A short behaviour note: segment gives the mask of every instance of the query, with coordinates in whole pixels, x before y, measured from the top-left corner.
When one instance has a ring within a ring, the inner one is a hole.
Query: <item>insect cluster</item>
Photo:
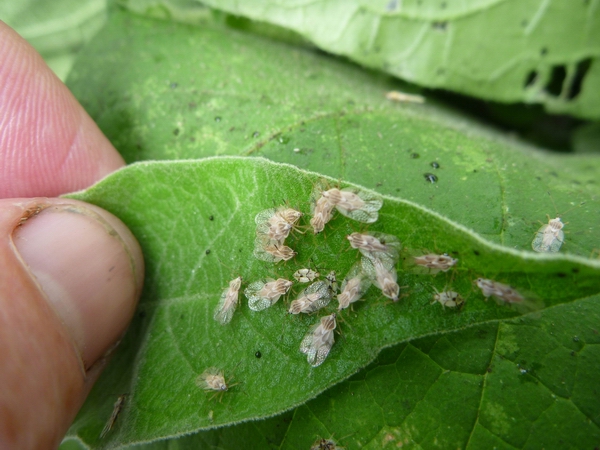
[[[328,306],[333,299],[338,299],[337,312],[323,316],[309,329],[300,343],[299,349],[312,367],[317,367],[325,361],[335,342],[334,335],[339,314],[354,303],[362,299],[373,285],[385,297],[396,303],[401,298],[397,267],[404,253],[401,242],[396,236],[377,231],[352,232],[347,237],[350,248],[357,250],[358,259],[345,275],[339,286],[336,271],[330,269],[324,279],[319,272],[310,268],[302,268],[295,271],[292,276],[298,284],[307,284],[297,294],[286,309],[289,314],[294,315],[315,313]],[[256,232],[253,255],[259,260],[275,263],[292,259],[298,253],[285,243],[292,231],[303,233],[311,229],[314,234],[321,233],[337,211],[342,215],[361,223],[370,224],[377,221],[383,202],[376,194],[355,188],[325,188],[318,183],[311,196],[311,216],[308,227],[297,224],[304,214],[288,206],[282,206],[261,211],[255,216]],[[252,311],[262,311],[271,307],[290,291],[296,283],[285,278],[265,278],[248,284],[243,292]],[[475,282],[485,298],[494,297],[499,303],[508,304],[524,303],[525,297],[511,287],[490,279],[478,278]],[[455,267],[458,260],[445,253],[440,254],[427,253],[409,256],[410,264],[429,274],[449,271]],[[228,288],[223,291],[213,319],[224,325],[230,322],[239,301],[242,279],[238,277],[231,281]],[[466,301],[459,293],[449,289],[442,291],[433,288],[432,303],[439,302],[443,308],[461,309]],[[201,375],[199,385],[209,391],[219,392],[228,389],[222,371],[212,368]]]

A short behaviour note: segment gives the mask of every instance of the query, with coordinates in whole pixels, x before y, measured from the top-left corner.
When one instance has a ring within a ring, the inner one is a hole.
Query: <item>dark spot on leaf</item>
[[[473,250],[473,252],[475,256],[479,256],[480,254],[481,253],[477,250]]]
[[[214,119],[217,123],[221,121],[223,119],[219,116],[216,116]]]
[[[562,272],[558,272],[557,275],[560,278],[564,278],[568,275],[566,273]]]
[[[170,84],[170,88],[173,89],[174,89],[178,87],[178,83],[177,82],[173,82]]]
[[[417,153],[411,153],[410,156],[410,158],[415,159],[417,159],[421,156]]]
[[[434,162],[431,163],[431,167],[432,167],[436,169],[438,169],[440,167],[439,163],[438,163],[434,161]]]
[[[235,126],[233,126],[227,131],[232,132],[235,130]]]
[[[444,31],[446,30],[447,26],[447,21],[434,21],[432,24],[432,28],[437,30]]]
[[[138,315],[139,318],[142,319],[146,317],[146,311],[143,311],[143,310],[139,312]]]
[[[256,138],[260,136],[260,133],[258,131],[254,131],[256,132],[253,132],[252,137]]]
[[[540,50],[540,54],[543,56],[544,56],[548,53],[548,49],[545,47],[544,47]]]
[[[440,5],[441,10],[442,9],[445,9],[447,7],[447,3],[446,2],[442,2]]]
[[[437,75],[440,76],[445,75],[445,69],[443,68],[438,68],[436,72]]]
[[[210,248],[209,250],[208,248],[205,252],[206,255],[210,254],[211,252]]]
[[[576,356],[576,352],[574,351],[573,351],[569,354],[572,356]]]
[[[376,187],[378,187],[382,186],[383,183],[382,182],[378,182],[377,184],[376,182]]]
[[[473,169],[473,173],[477,173],[477,170],[475,169]]]
[[[178,136],[180,132],[179,128],[177,128],[173,130],[173,134],[176,136]]]
[[[197,103],[195,102],[189,102],[188,104],[188,108],[191,110],[196,109],[197,105]]]
[[[576,274],[580,272],[579,268],[575,267],[571,269],[572,273],[575,273]]]
[[[262,355],[260,351],[258,351],[255,353],[255,357],[257,358],[261,358]]]
[[[522,19],[521,25],[523,28],[527,27],[528,23],[529,23],[528,20],[524,19],[523,21]]]
[[[492,373],[492,367],[490,366],[489,365],[487,369],[486,369],[488,373]]]
[[[438,181],[438,177],[436,175],[429,173],[425,173],[424,176],[426,181],[430,183],[435,183]]]
[[[213,215],[210,215],[209,218],[210,221],[213,221],[214,219]]]

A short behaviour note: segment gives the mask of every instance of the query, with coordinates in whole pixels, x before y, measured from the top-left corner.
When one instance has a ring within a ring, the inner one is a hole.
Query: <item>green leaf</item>
[[[447,89],[486,99],[507,102],[543,103],[550,112],[566,113],[588,118],[600,118],[598,95],[600,91],[600,15],[594,2],[561,0],[473,0],[465,2],[423,2],[419,0],[288,1],[258,0],[240,2],[236,0],[204,0],[205,4],[239,15],[281,26],[297,32],[328,52],[345,56],[364,65],[382,70],[406,80],[426,87]],[[145,4],[156,4],[156,0],[146,1],[122,1],[133,10],[145,12]],[[167,9],[177,9],[177,2],[165,0],[159,2]]]
[[[117,446],[147,442],[229,424],[271,416],[304,403],[372,361],[382,348],[423,336],[452,331],[481,324],[492,328],[520,314],[508,306],[482,301],[482,294],[474,289],[471,281],[479,276],[506,282],[534,295],[551,310],[562,304],[577,305],[600,291],[600,264],[569,256],[551,256],[514,252],[487,242],[461,226],[415,204],[386,196],[379,221],[370,228],[398,236],[407,250],[431,249],[436,243],[461,260],[457,270],[446,276],[419,275],[406,270],[399,273],[399,284],[405,287],[406,298],[391,305],[372,287],[362,303],[343,315],[342,332],[324,364],[313,370],[299,351],[300,340],[318,317],[288,315],[283,301],[261,313],[251,312],[243,301],[230,325],[222,326],[211,318],[220,295],[232,278],[241,275],[249,282],[268,276],[290,278],[294,270],[312,263],[324,271],[335,270],[343,277],[359,256],[350,249],[345,236],[362,225],[338,215],[320,235],[298,234],[288,244],[298,251],[298,258],[287,264],[267,264],[253,257],[256,212],[286,201],[308,214],[308,197],[320,175],[263,159],[234,157],[182,162],[148,162],[127,166],[86,191],[72,196],[101,206],[119,216],[138,237],[147,261],[146,283],[138,314],[106,374],[100,379],[71,431],[90,447]],[[211,365],[222,369],[240,383],[224,395],[221,403],[197,387],[194,380]],[[441,290],[450,284],[467,299],[463,311],[442,310],[440,304],[430,305],[434,288]],[[460,371],[468,370],[485,371],[486,354],[493,352],[492,338],[484,345],[471,344],[479,356],[467,363],[445,357],[446,363]],[[129,394],[117,425],[105,442],[98,439],[118,394]],[[424,395],[438,376],[427,361],[416,387],[415,395]],[[508,337],[502,351],[505,358],[518,350]],[[541,313],[533,312],[519,320],[537,322]],[[371,428],[376,421],[366,421],[364,425]],[[386,390],[381,386],[381,398],[386,398]],[[326,311],[334,312],[333,301]],[[462,384],[459,374],[455,383]]]
[[[383,97],[389,89],[407,89],[392,81],[313,51],[226,28],[198,8],[202,28],[138,18],[120,11],[111,16],[108,26],[87,47],[72,72],[69,85],[128,161],[182,159],[190,161],[137,163],[122,170],[75,197],[103,206],[124,220],[141,242],[147,262],[146,284],[139,309],[125,340],[70,430],[70,439],[92,448],[119,448],[146,443],[149,448],[307,448],[318,437],[332,436],[348,447],[416,444],[424,449],[448,442],[457,447],[535,447],[541,441],[548,449],[574,429],[569,445],[583,449],[598,433],[595,381],[600,359],[595,353],[600,264],[571,255],[534,255],[530,243],[546,214],[564,214],[566,237],[561,252],[588,256],[596,248],[600,216],[597,157],[558,157],[518,143],[427,100],[426,105],[392,104]],[[336,268],[341,277],[357,259],[344,236],[365,226],[338,216],[320,236],[294,234],[289,243],[300,253],[294,262],[272,265],[252,257],[256,212],[287,201],[307,213],[312,186],[323,174],[377,191],[385,199],[379,222],[368,228],[398,235],[409,253],[426,250],[455,252],[460,261],[456,272],[434,276],[401,271],[398,279],[408,297],[388,305],[375,288],[343,318],[332,352],[322,366],[312,370],[298,349],[303,335],[318,318],[287,316],[284,301],[261,313],[250,312],[244,300],[229,326],[219,326],[212,318],[214,308],[230,280],[242,274],[246,283],[267,276],[291,275],[296,268],[313,264],[323,271]],[[508,307],[485,301],[471,282],[480,275],[511,284],[542,301],[547,309],[522,316]],[[218,401],[195,386],[195,378],[209,366],[219,366],[238,383]],[[468,299],[462,312],[431,305],[433,291],[451,285]],[[129,394],[113,430],[102,440],[98,439],[118,395]],[[255,158],[198,158],[222,154],[264,156],[296,167]],[[433,185],[423,179],[427,171],[440,178]],[[156,7],[154,13],[169,17],[170,11]],[[547,399],[557,391],[556,405]]]
[[[79,50],[104,24],[106,20],[107,0],[95,0],[82,2],[78,0],[20,0],[0,2],[0,18],[13,28],[35,48],[44,58],[46,62],[61,79],[65,80]]]
[[[490,240],[513,248],[530,249],[535,231],[548,220],[546,214],[565,218],[567,237],[562,251],[588,256],[596,248],[600,218],[600,191],[597,181],[599,159],[549,154],[483,128],[473,121],[433,104],[418,105],[394,104],[385,99],[384,94],[398,85],[371,73],[311,51],[218,26],[207,19],[202,28],[138,18],[125,14],[113,14],[108,26],[94,39],[73,69],[68,85],[128,162],[161,159],[185,159],[224,154],[263,156],[338,178],[352,181],[380,192],[419,203],[475,231]],[[425,173],[436,174],[439,183],[426,183]],[[441,166],[434,170],[432,161]]]

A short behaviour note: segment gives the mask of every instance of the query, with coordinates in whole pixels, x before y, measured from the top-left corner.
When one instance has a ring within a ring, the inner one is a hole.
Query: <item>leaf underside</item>
[[[105,207],[123,220],[141,242],[146,260],[146,283],[138,311],[127,336],[72,427],[70,437],[92,448],[119,448],[146,442],[149,448],[308,448],[317,437],[332,437],[349,448],[413,447],[528,448],[571,446],[584,449],[599,441],[599,400],[594,383],[600,360],[597,354],[600,278],[598,262],[582,260],[596,249],[600,214],[597,157],[558,157],[518,144],[430,101],[424,105],[394,104],[384,99],[385,92],[403,85],[315,52],[215,25],[206,19],[202,28],[150,20],[117,11],[74,66],[68,85],[128,161],[166,160],[133,164],[74,197]],[[344,236],[365,229],[397,235],[405,247],[398,277],[404,298],[392,305],[372,286],[364,300],[343,314],[330,356],[313,370],[299,350],[301,338],[320,316],[334,312],[337,301],[315,316],[288,316],[286,306],[304,286],[295,285],[289,296],[263,312],[250,311],[243,297],[230,325],[221,326],[211,318],[222,292],[237,275],[247,283],[268,277],[288,277],[301,266],[336,271],[341,279],[359,258]],[[288,263],[268,264],[253,257],[256,213],[286,203],[303,211],[302,225],[307,225],[311,190],[327,174],[330,185],[357,183],[385,198],[378,222],[367,227],[337,214],[321,235],[294,233],[287,243],[299,253]],[[522,316],[508,306],[485,300],[471,282],[480,276],[511,284],[546,308]],[[530,242],[547,215],[563,214],[566,236],[559,255],[535,255]],[[412,271],[407,263],[413,253],[447,252],[460,260],[455,270],[434,276]],[[196,387],[196,377],[214,365],[235,385],[218,399]],[[450,285],[467,299],[461,311],[431,304],[433,293]],[[98,439],[118,395],[130,394],[113,430],[102,440]],[[424,173],[436,174],[437,183],[427,183]],[[196,159],[216,155],[237,155],[241,157]],[[263,156],[286,165],[246,156]]]

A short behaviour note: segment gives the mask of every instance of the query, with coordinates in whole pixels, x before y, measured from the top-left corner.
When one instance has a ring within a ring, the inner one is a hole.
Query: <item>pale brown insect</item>
[[[305,336],[302,341],[300,347],[300,351],[307,355],[307,360],[311,366],[316,367],[323,363],[330,351],[334,343],[334,330],[336,327],[336,313],[321,318],[319,323],[313,326]]]
[[[399,253],[401,248],[401,244],[399,240],[396,236],[377,232],[367,233],[357,233],[355,232],[347,236],[347,238],[352,248],[358,249],[363,255],[373,258],[388,258],[397,262],[399,258]]]
[[[345,447],[341,447],[337,445],[335,441],[332,439],[319,438],[318,440],[313,443],[310,449],[311,450],[345,450]]]
[[[282,244],[266,243],[258,237],[255,243],[254,256],[261,261],[273,262],[288,261],[298,254],[294,250],[287,246]]]
[[[240,287],[241,289],[242,277],[238,277],[231,281],[228,288],[224,290],[220,298],[220,300],[214,314],[214,319],[221,324],[224,325],[230,322],[237,307]]]
[[[332,292],[326,281],[316,281],[300,293],[297,299],[292,302],[289,309],[289,314],[310,313],[316,311],[328,305],[332,297]]]
[[[423,96],[412,94],[410,94],[398,91],[390,91],[385,94],[387,99],[396,102],[401,102],[416,103],[421,104],[425,102],[425,98]]]
[[[397,283],[397,273],[395,269],[395,261],[391,258],[368,257],[364,256],[361,260],[362,270],[371,280],[375,286],[382,290],[383,295],[391,299],[395,302],[399,300],[399,286]]]
[[[382,199],[375,194],[355,188],[344,188],[342,189],[332,188],[321,193],[322,197],[328,200],[330,204],[334,205],[339,212],[345,216],[357,221],[364,223],[372,223],[378,220],[378,212],[381,208],[383,204]]]
[[[282,243],[288,236],[290,232],[302,215],[302,213],[292,208],[282,206],[276,209],[272,208],[259,212],[255,217],[255,221],[257,225],[257,234],[264,236],[274,243]]]
[[[559,217],[553,219],[549,219],[548,223],[539,228],[532,242],[532,249],[537,252],[546,253],[558,252],[564,241],[564,233],[562,229],[564,225]]]
[[[335,205],[331,203],[328,199],[324,197],[320,197],[316,202],[313,213],[313,216],[310,221],[310,225],[311,225],[315,235],[323,231],[324,227],[332,218],[332,212]]]
[[[343,281],[341,287],[341,293],[337,296],[339,304],[338,310],[346,309],[351,304],[361,299],[371,285],[370,281],[362,271],[361,263],[356,263],[350,270]]]
[[[458,259],[452,258],[446,253],[440,255],[438,254],[427,254],[419,256],[413,257],[415,264],[429,269],[430,273],[434,274],[441,271],[445,272],[452,268],[458,261]]]
[[[119,396],[114,404],[112,413],[102,431],[101,430],[100,439],[102,439],[112,429],[123,407],[127,396],[127,393]]]
[[[478,278],[476,281],[476,285],[481,289],[482,293],[486,299],[492,296],[505,303],[522,303],[525,299],[517,290],[510,286],[490,279]]]
[[[281,296],[286,294],[293,283],[291,281],[281,278],[274,280],[269,278],[263,281],[257,281],[249,285],[244,292],[248,300],[248,305],[251,310],[256,311],[261,311],[275,304],[279,300]]]

